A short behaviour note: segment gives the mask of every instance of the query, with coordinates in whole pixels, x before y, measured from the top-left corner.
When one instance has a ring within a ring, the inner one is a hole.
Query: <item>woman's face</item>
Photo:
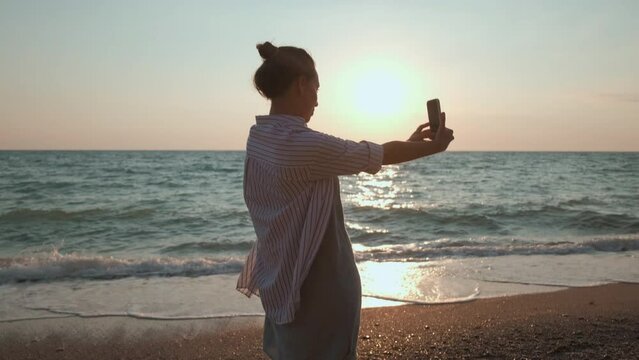
[[[302,95],[303,99],[304,107],[305,112],[304,117],[308,123],[314,112],[314,108],[318,106],[318,92],[320,84],[319,83],[319,78],[320,77],[316,76],[309,79],[305,82],[304,90]]]

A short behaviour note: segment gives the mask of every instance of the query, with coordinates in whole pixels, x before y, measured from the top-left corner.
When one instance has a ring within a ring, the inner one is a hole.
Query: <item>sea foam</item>
[[[208,258],[202,257],[194,258],[156,257],[133,259],[116,258],[112,256],[91,256],[75,254],[61,254],[55,248],[51,253],[44,255],[11,258],[0,261],[0,284],[15,282],[36,281],[52,281],[70,279],[103,280],[129,277],[170,276],[183,276],[192,277],[239,272],[243,265],[244,259],[231,257],[223,258]]]

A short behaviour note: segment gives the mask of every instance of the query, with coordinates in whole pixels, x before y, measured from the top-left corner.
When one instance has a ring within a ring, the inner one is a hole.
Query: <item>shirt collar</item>
[[[256,115],[256,124],[281,124],[289,126],[301,126],[305,128],[307,127],[306,121],[303,117],[299,116],[284,114],[274,114],[270,115]]]

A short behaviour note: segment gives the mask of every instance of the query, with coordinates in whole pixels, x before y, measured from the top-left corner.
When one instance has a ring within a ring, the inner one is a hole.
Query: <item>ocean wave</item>
[[[214,164],[206,164],[202,165],[197,165],[195,169],[193,170],[198,171],[208,172],[225,173],[236,173],[242,170],[243,169],[239,166],[227,166],[227,167]]]
[[[359,244],[353,246],[357,261],[422,261],[427,259],[473,257],[485,257],[515,255],[563,255],[599,252],[622,252],[639,250],[639,234],[628,234],[588,239],[580,241],[540,242],[514,241],[507,243],[496,241],[482,241],[478,240],[456,241],[443,240],[439,241],[396,245],[386,245],[369,247]]]
[[[126,210],[122,210],[98,208],[93,208],[75,211],[58,209],[41,209],[19,208],[0,214],[0,220],[9,221],[36,221],[48,220],[55,221],[84,220],[109,218],[124,219],[137,219],[150,216],[154,212],[154,208],[143,208]]]
[[[255,242],[244,242],[246,241],[238,242],[224,241],[222,242],[189,242],[166,247],[161,250],[164,253],[178,253],[196,251],[194,252],[205,251],[209,252],[226,251],[233,251],[238,250],[243,251],[250,250]]]
[[[17,181],[12,184],[13,191],[20,193],[30,193],[35,191],[58,190],[81,185],[79,182],[67,181],[44,181],[29,180],[25,181]]]
[[[639,231],[639,218],[629,214],[621,213],[609,213],[590,210],[570,209],[557,205],[542,205],[519,209],[515,210],[505,211],[503,209],[489,210],[487,216],[498,219],[501,221],[514,221],[541,222],[555,228],[587,230],[618,229],[618,231],[629,232],[634,232]]]
[[[583,196],[585,197],[582,197],[571,199],[560,201],[557,204],[559,207],[568,206],[570,207],[575,206],[594,205],[593,206],[605,205],[605,202],[587,196]]]
[[[34,281],[55,281],[75,279],[95,280],[118,279],[116,278],[160,276],[165,277],[180,276],[191,277],[240,272],[244,264],[244,259],[231,257],[223,258],[188,258],[160,257],[137,259],[116,258],[109,256],[90,256],[75,254],[61,254],[55,249],[48,254],[37,256],[8,258],[0,259],[0,285],[8,283]]]
[[[606,230],[614,230],[627,233],[639,232],[639,218],[631,214],[621,213],[613,213],[601,212],[590,210],[566,209],[561,206],[551,205],[545,205],[534,208],[525,209],[509,212],[489,214],[503,221],[523,221],[543,223],[547,227],[571,230],[597,231]]]
[[[140,208],[138,209],[133,209],[121,212],[116,212],[114,215],[115,218],[122,219],[136,219],[145,218],[151,216],[155,211],[155,209],[151,208]]]
[[[598,211],[585,207],[602,205],[601,201],[585,196],[545,204],[526,202],[519,204],[506,206],[498,204],[481,204],[473,203],[457,208],[442,208],[429,206],[397,207],[380,208],[372,206],[354,206],[349,203],[346,209],[372,223],[393,223],[400,222],[404,224],[418,223],[426,227],[453,227],[453,231],[464,231],[468,229],[494,232],[507,229],[509,225],[528,224],[559,229],[592,231],[596,233],[602,230],[616,229],[618,232],[629,233],[639,232],[639,218],[633,213]]]
[[[443,226],[453,225],[459,227],[470,227],[474,228],[478,227],[485,230],[499,230],[501,227],[497,219],[480,212],[475,212],[459,211],[447,209],[446,210],[434,209],[431,207],[399,207],[395,208],[381,209],[370,206],[359,206],[352,209],[354,212],[365,216],[368,221],[372,223],[392,223],[396,221],[401,221],[405,223],[417,223],[426,225]]]
[[[435,305],[450,304],[470,302],[476,300],[480,294],[478,287],[469,295],[464,297],[445,299],[446,300],[433,301],[415,300],[398,297],[387,296],[371,294],[362,294],[363,297],[366,297],[403,303],[407,304],[430,305]]]
[[[573,229],[584,229],[588,230],[593,229],[613,229],[631,231],[639,231],[639,220],[635,217],[624,214],[603,214],[592,211],[583,211],[569,220],[564,224],[564,228]]]
[[[454,226],[456,230],[469,228],[494,231],[502,230],[508,224],[525,222],[529,223],[533,222],[547,224],[552,227],[563,229],[596,230],[609,229],[617,229],[624,232],[639,232],[639,218],[630,214],[618,213],[608,213],[572,208],[576,204],[581,203],[580,207],[591,200],[587,198],[567,200],[560,205],[544,205],[532,206],[528,203],[518,207],[488,206],[479,206],[473,203],[467,209],[439,209],[415,207],[411,208],[396,208],[382,209],[371,207],[356,207],[352,209],[356,214],[376,223],[386,223],[398,221],[408,224],[418,222],[426,226]]]
[[[19,221],[42,220],[69,220],[84,219],[99,216],[108,213],[106,209],[97,208],[75,211],[67,211],[59,209],[51,209],[49,210],[39,209],[20,208],[9,211],[0,215],[0,220]]]

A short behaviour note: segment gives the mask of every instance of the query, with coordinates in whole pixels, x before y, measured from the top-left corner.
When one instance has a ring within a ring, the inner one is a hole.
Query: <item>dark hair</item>
[[[254,85],[259,93],[268,99],[272,99],[284,94],[294,80],[300,76],[305,76],[309,78],[317,77],[314,61],[310,55],[303,49],[290,46],[277,47],[269,42],[265,42],[256,46],[259,53],[263,59],[263,63],[256,71],[253,79]]]

